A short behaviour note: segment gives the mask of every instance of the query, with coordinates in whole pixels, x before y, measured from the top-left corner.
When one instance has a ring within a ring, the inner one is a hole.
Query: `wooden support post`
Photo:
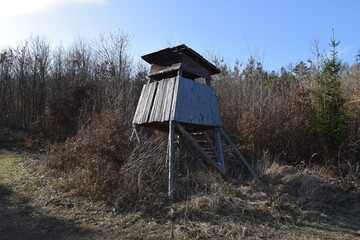
[[[135,135],[135,132],[134,127],[129,140],[132,142]]]
[[[174,138],[175,128],[174,121],[169,121],[169,129],[168,148],[168,159],[169,157],[168,165],[169,169],[167,170],[169,171],[168,176],[168,195],[171,202],[173,201],[174,195],[174,156],[175,158],[174,149]]]
[[[224,159],[222,148],[221,141],[220,132],[219,128],[216,128],[215,131],[215,137],[216,149],[218,161],[219,161],[221,170],[225,173],[226,173],[226,171]]]
[[[139,143],[140,149],[142,148],[142,141],[140,135],[140,129],[139,125],[135,124],[133,126],[133,132],[135,135]]]
[[[247,161],[245,159],[237,148],[235,144],[231,141],[230,137],[220,128],[221,129],[219,129],[221,133],[224,137],[227,142],[228,142],[240,159],[248,169],[259,184],[264,188],[266,188],[265,184],[262,181],[259,177],[251,167]]]
[[[225,174],[222,170],[212,159],[201,147],[191,135],[178,123],[176,122],[174,122],[176,126],[180,131],[183,135],[183,136],[189,140],[200,153],[207,162],[213,167],[217,170],[223,175],[225,175]]]

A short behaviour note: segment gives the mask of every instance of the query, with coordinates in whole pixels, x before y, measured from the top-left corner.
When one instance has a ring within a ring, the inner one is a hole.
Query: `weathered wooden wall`
[[[213,87],[190,80],[181,77],[178,87],[176,104],[175,115],[174,120],[180,122],[202,125],[213,126],[220,126],[221,124],[220,120],[219,109],[216,96],[216,92]]]
[[[181,77],[175,77],[147,84],[144,85],[142,91],[134,117],[133,124],[142,124],[158,122],[165,122],[173,120],[180,122],[199,125],[212,126],[217,127],[221,125],[219,110],[215,90],[213,87],[203,84]]]

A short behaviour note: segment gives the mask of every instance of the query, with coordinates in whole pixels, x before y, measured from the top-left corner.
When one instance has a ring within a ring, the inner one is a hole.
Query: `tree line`
[[[360,66],[358,62],[350,66],[342,63],[338,56],[337,47],[340,43],[333,37],[330,43],[332,49],[329,56],[320,50],[315,43],[315,60],[302,61],[282,69],[278,72],[264,70],[262,64],[253,57],[243,63],[236,61],[233,67],[217,56],[211,56],[211,61],[222,71],[212,79],[217,92],[224,129],[231,135],[253,161],[259,160],[259,154],[267,151],[288,161],[299,161],[319,158],[326,161],[334,156],[340,156],[344,159],[359,162],[360,142],[359,136],[360,116],[359,100],[360,88]],[[15,48],[7,48],[0,51],[0,128],[5,128],[30,131],[34,135],[31,139],[36,142],[61,142],[72,136],[89,123],[94,115],[100,114],[105,110],[112,110],[117,112],[127,127],[124,131],[131,129],[131,122],[142,86],[146,82],[148,67],[141,64],[135,64],[129,51],[131,41],[128,34],[120,31],[115,33],[103,34],[91,42],[87,42],[79,40],[67,48],[60,46],[54,49],[47,40],[39,36],[33,36]]]
[[[81,40],[77,41],[70,47],[66,49],[61,46],[53,49],[48,41],[40,36],[33,36],[15,48],[7,48],[0,51],[0,127],[5,127],[22,130],[29,129],[30,125],[46,112],[47,102],[55,99],[72,91],[79,96],[72,96],[79,99],[79,108],[83,108],[87,104],[85,100],[87,94],[93,94],[87,97],[93,100],[93,105],[85,107],[99,113],[103,108],[126,106],[122,103],[135,98],[139,90],[139,82],[144,81],[146,68],[140,65],[135,67],[129,52],[130,36],[123,32],[107,34],[102,34],[94,41],[87,43]],[[96,91],[89,92],[92,87],[96,87]],[[72,106],[64,106],[70,110]],[[57,101],[56,105],[63,104]]]

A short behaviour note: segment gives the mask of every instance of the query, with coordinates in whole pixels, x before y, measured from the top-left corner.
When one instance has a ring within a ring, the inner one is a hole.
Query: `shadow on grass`
[[[29,204],[30,199],[15,192],[11,189],[5,186],[0,184],[0,237],[2,240],[19,239],[17,240],[28,239],[76,239],[90,237],[93,233],[89,230],[78,227],[72,222],[61,220],[51,216],[47,216],[40,212],[40,211]]]

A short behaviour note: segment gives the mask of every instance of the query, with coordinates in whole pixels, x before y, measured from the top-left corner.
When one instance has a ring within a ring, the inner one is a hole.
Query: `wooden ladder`
[[[218,162],[217,157],[216,149],[214,146],[213,141],[209,138],[208,134],[204,131],[200,131],[198,132],[194,132],[190,133],[203,150],[205,152],[212,158],[214,162]]]
[[[194,132],[186,130],[181,124],[173,120],[169,122],[168,151],[168,157],[169,161],[168,164],[169,168],[168,183],[168,191],[169,199],[173,202],[174,192],[174,170],[175,172],[174,161],[175,155],[174,151],[175,133],[175,129],[177,129],[177,134],[179,134],[190,143],[197,150],[201,157],[206,163],[210,165],[222,175],[226,175],[226,171],[223,153],[222,148],[222,142],[221,137],[232,147],[239,159],[247,168],[251,173],[259,184],[266,190],[266,186],[255,172],[250,165],[245,159],[227,134],[220,127],[214,128],[214,140],[209,136],[206,131],[198,131]],[[140,135],[138,124],[133,126],[134,131],[133,132],[139,142],[141,151],[142,142],[139,133]]]

